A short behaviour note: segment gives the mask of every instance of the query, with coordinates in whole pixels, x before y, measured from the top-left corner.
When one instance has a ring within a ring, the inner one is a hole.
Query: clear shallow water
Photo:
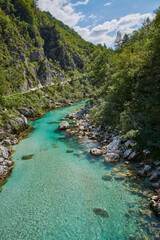
[[[16,151],[13,156],[13,160],[15,160],[15,168],[8,182],[3,186],[3,190],[0,194],[0,239],[3,240],[66,240],[124,240],[131,235],[135,235],[139,230],[137,222],[137,215],[127,218],[125,214],[132,208],[137,209],[141,207],[140,203],[141,199],[140,196],[131,194],[123,184],[122,181],[116,181],[114,178],[110,181],[103,181],[101,176],[107,173],[111,173],[112,167],[103,165],[102,159],[96,161],[88,158],[86,154],[74,154],[80,151],[84,151],[94,146],[93,142],[86,139],[79,140],[72,138],[65,138],[65,136],[55,130],[59,124],[48,124],[52,121],[57,121],[66,116],[67,113],[77,108],[82,104],[77,104],[73,106],[49,112],[42,118],[31,123],[35,129],[32,133],[29,138],[22,140],[15,148]],[[93,213],[93,207],[105,209],[108,213],[110,218],[104,218]],[[34,155],[31,160],[22,160],[21,156],[33,153]],[[67,149],[72,149],[74,153],[66,153]]]

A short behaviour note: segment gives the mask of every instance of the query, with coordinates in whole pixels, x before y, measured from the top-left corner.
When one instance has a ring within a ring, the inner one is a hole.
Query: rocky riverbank
[[[119,162],[128,166],[134,166],[134,172],[131,173],[126,167],[125,171],[121,172],[115,169],[115,179],[122,180],[129,178],[134,181],[134,179],[141,179],[146,186],[152,190],[148,192],[147,196],[149,200],[155,191],[155,195],[160,188],[160,161],[154,161],[151,157],[149,151],[145,150],[142,152],[138,152],[135,150],[136,142],[129,139],[126,139],[122,136],[118,136],[114,130],[108,125],[105,130],[100,126],[95,126],[93,122],[88,115],[89,108],[87,107],[75,113],[70,113],[66,116],[67,121],[62,122],[59,127],[59,130],[65,130],[68,135],[76,135],[80,138],[84,136],[98,143],[96,148],[89,149],[90,154],[97,156],[104,156],[104,164],[115,164]],[[153,197],[150,203],[150,205],[158,217],[160,214],[160,199],[157,195],[157,197]],[[110,180],[113,176],[102,176],[102,180]],[[68,122],[72,120],[73,125],[70,126]]]

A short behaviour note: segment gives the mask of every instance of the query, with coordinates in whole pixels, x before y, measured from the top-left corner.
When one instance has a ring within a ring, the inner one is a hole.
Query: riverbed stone
[[[120,160],[120,156],[118,154],[114,153],[107,153],[105,156],[105,160],[106,162],[115,163],[119,161]]]
[[[95,156],[101,156],[103,153],[103,151],[99,149],[95,148],[94,148],[90,150],[90,153]]]

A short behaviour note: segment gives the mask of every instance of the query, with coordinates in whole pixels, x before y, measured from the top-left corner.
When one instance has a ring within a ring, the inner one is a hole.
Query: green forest
[[[101,53],[96,58],[92,72],[92,81],[97,87],[97,92],[94,98],[94,106],[91,113],[96,122],[101,122],[103,126],[111,125],[127,138],[137,139],[139,149],[143,149],[146,148],[152,150],[159,158],[160,142],[160,8],[156,12],[156,17],[152,22],[147,18],[142,27],[131,35],[126,35],[122,36],[119,32],[117,34],[115,50],[108,50]]]
[[[97,125],[107,126],[111,126],[117,130],[120,135],[124,135],[126,139],[135,139],[138,144],[136,148],[151,150],[156,157],[159,157],[160,143],[160,38],[160,9],[156,10],[156,15],[153,21],[146,19],[141,28],[135,31],[130,35],[125,34],[123,37],[118,31],[114,49],[108,48],[99,44],[97,46],[82,39],[75,31],[56,19],[48,12],[43,12],[38,9],[36,1],[32,0],[0,0],[0,80],[1,124],[5,122],[9,117],[10,113],[19,107],[16,105],[17,99],[21,104],[25,101],[31,106],[35,101],[26,100],[26,95],[20,95],[20,92],[26,91],[41,84],[46,87],[53,82],[60,82],[59,75],[71,80],[66,89],[56,87],[50,91],[55,93],[59,92],[64,102],[67,96],[73,99],[76,95],[72,94],[76,91],[86,92],[87,95],[81,93],[80,98],[84,96],[92,96],[90,114]],[[8,114],[3,112],[4,107],[8,109]],[[47,77],[49,73],[51,77],[48,81]]]

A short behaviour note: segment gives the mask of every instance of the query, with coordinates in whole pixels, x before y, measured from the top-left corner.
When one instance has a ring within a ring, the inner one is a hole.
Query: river
[[[129,216],[131,212],[130,209],[140,209],[142,204],[142,197],[129,191],[122,181],[118,181],[113,178],[109,181],[102,180],[102,175],[112,172],[113,165],[104,165],[103,158],[95,158],[90,156],[87,151],[96,144],[87,138],[79,139],[76,137],[69,138],[61,132],[55,131],[59,123],[48,124],[53,121],[58,121],[66,116],[66,114],[73,111],[78,107],[85,103],[81,102],[73,106],[56,110],[49,112],[40,119],[30,123],[35,128],[28,138],[21,140],[19,144],[15,146],[15,152],[12,157],[15,162],[14,169],[7,183],[3,186],[3,190],[0,194],[0,239],[3,240],[96,240],[111,240],[140,239],[133,237],[138,233],[147,234],[146,227],[141,228],[138,221],[140,216],[134,213]],[[101,208],[107,211],[109,217],[105,218],[94,213],[93,208]],[[34,154],[32,159],[28,160],[22,160],[22,156],[27,154]],[[67,153],[68,148],[74,152]],[[154,239],[150,237],[144,239]]]

